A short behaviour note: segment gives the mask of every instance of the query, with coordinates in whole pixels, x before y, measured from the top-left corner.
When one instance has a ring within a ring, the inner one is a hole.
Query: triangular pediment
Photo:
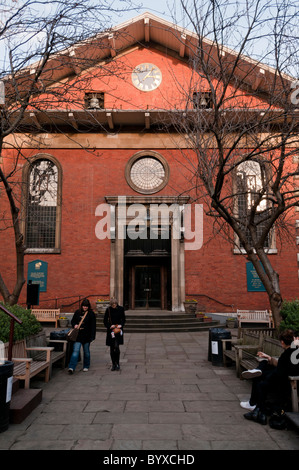
[[[53,55],[43,71],[34,97],[22,121],[24,128],[34,126],[39,130],[53,127],[60,128],[67,125],[75,129],[91,129],[94,121],[95,127],[102,126],[111,129],[121,125],[150,127],[168,119],[163,113],[194,111],[193,94],[199,94],[199,100],[208,98],[211,84],[220,94],[222,85],[220,69],[226,68],[228,75],[234,66],[233,78],[226,91],[229,100],[224,100],[222,107],[234,114],[240,110],[259,112],[269,108],[270,89],[272,93],[276,77],[276,71],[247,57],[238,57],[236,66],[237,53],[225,47],[220,48],[207,39],[201,42],[203,52],[213,65],[210,84],[202,71],[195,68],[192,62],[198,50],[198,35],[149,13],[145,13],[111,29]],[[26,91],[27,84],[39,66],[38,62],[22,72],[19,76],[19,81]],[[271,112],[275,113],[278,108],[272,101]],[[147,80],[151,74],[156,74],[151,83]],[[290,85],[292,77],[285,77]],[[91,119],[85,119],[87,110]],[[88,100],[99,104],[92,106]],[[144,77],[138,80],[138,73]]]
[[[82,73],[83,69],[88,69],[91,63],[106,61],[116,58],[132,48],[140,46],[162,48],[182,59],[187,61],[193,58],[197,52],[198,44],[198,37],[195,33],[147,12],[97,35],[62,51],[52,57],[43,73],[43,81],[51,83],[61,80],[74,74]],[[238,66],[234,73],[254,90],[268,91],[276,76],[276,70],[246,56],[242,56],[238,61]],[[235,51],[224,46],[220,48],[210,40],[204,39],[202,43],[206,56],[212,58],[216,68],[220,58],[227,64],[235,62],[237,55]],[[32,74],[39,64],[34,64],[26,70]],[[284,78],[291,83],[292,77],[285,75]]]

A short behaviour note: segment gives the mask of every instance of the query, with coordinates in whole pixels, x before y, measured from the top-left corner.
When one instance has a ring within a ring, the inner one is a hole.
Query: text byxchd
[[[113,453],[108,456],[104,457],[103,462],[104,465],[126,465],[132,468],[134,468],[137,463],[140,463],[150,465],[170,465],[192,465],[194,462],[194,456],[189,454],[188,455],[172,454],[160,454],[162,455],[154,454],[150,454],[142,458],[135,457],[131,456],[113,456]]]

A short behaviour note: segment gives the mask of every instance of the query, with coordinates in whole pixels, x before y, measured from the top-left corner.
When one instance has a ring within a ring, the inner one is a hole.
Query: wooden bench
[[[238,308],[237,313],[238,324],[239,332],[242,327],[242,325],[257,324],[266,324],[270,329],[272,326],[272,316],[268,310],[239,310]]]
[[[246,370],[256,368],[261,360],[256,355],[259,350],[275,358],[279,358],[283,351],[283,348],[279,340],[272,338],[268,336],[262,336],[262,343],[257,347],[247,348],[246,350],[242,348],[238,349],[239,360],[239,364],[240,368],[239,375],[241,374],[242,368]]]
[[[12,361],[14,362],[13,375],[17,379],[25,381],[24,388],[28,389],[30,385],[30,379],[35,376],[42,372],[46,373],[45,374],[45,382],[48,382],[50,378],[51,358],[51,352],[55,349],[52,347],[33,347],[27,348],[26,344],[26,340],[20,340],[13,343],[12,354]],[[43,360],[38,360],[28,357],[29,351],[43,351],[45,355]],[[7,359],[8,353],[8,349],[9,343],[5,343],[5,356]]]
[[[53,322],[55,323],[55,327],[57,327],[58,317],[59,319],[60,313],[60,309],[32,309],[31,312],[37,319],[40,322]]]
[[[68,341],[66,340],[56,340],[48,339],[45,332],[39,335],[38,343],[42,348],[51,347],[52,349],[50,357],[51,366],[50,369],[50,376],[51,376],[53,364],[59,361],[61,362],[61,367],[64,368],[65,366]],[[45,360],[45,350],[33,350],[30,354],[31,357],[36,360]],[[61,344],[61,348],[57,347]]]
[[[237,376],[241,375],[240,374],[240,355],[239,351],[244,349],[245,350],[247,349],[256,351],[260,349],[262,344],[263,336],[261,333],[249,332],[243,332],[242,338],[234,339],[222,339],[223,351],[223,362],[225,366],[228,365],[228,360],[235,363]]]
[[[288,420],[297,428],[299,428],[299,414],[298,410],[297,412],[292,411],[294,412],[286,412],[285,415]]]
[[[277,330],[276,328],[262,327],[251,326],[250,328],[248,325],[248,327],[240,329],[240,333],[238,334],[238,338],[242,338],[246,333],[251,333],[258,334],[264,336],[268,336],[273,338],[277,338],[278,335]]]

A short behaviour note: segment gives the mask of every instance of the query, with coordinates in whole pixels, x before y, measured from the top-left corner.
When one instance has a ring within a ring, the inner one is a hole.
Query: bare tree
[[[298,10],[293,2],[283,1],[274,3],[260,0],[242,4],[211,0],[195,1],[180,0],[186,26],[195,31],[197,40],[192,36],[186,39],[184,45],[188,51],[192,75],[188,86],[177,85],[182,96],[181,109],[172,113],[171,125],[187,142],[179,160],[190,171],[190,181],[186,191],[195,190],[199,200],[204,203],[206,214],[212,218],[215,230],[223,235],[234,245],[234,249],[244,254],[253,264],[267,292],[276,327],[281,322],[280,311],[282,299],[279,282],[279,274],[272,265],[269,253],[275,236],[287,231],[291,213],[298,205],[298,189],[295,182],[298,174],[298,101],[296,91],[299,87],[290,73],[298,73]]]
[[[22,187],[16,182],[19,158],[24,156],[21,144],[10,139],[11,149],[15,151],[12,161],[1,164],[3,148],[5,139],[18,133],[30,132],[32,138],[44,130],[54,129],[57,124],[52,118],[62,102],[65,110],[79,107],[78,96],[73,90],[79,90],[82,79],[81,72],[96,63],[101,56],[102,50],[111,46],[107,38],[111,22],[112,14],[121,16],[122,12],[137,9],[131,0],[120,0],[116,2],[87,0],[76,2],[72,0],[55,0],[50,2],[42,0],[3,0],[0,9],[0,126],[0,184],[5,191],[0,190],[3,211],[3,198],[6,193],[10,215],[0,214],[0,232],[8,227],[13,228],[16,256],[16,281],[11,292],[0,268],[0,292],[6,303],[13,304],[17,302],[25,281],[24,276],[24,252],[26,248],[21,227],[21,213]],[[50,175],[42,169],[35,166],[28,196],[33,205],[38,205],[37,197],[42,198],[51,193],[51,187],[55,187],[55,174]],[[36,112],[47,114],[46,125],[36,119]],[[98,74],[103,77],[107,72],[103,66],[98,68]],[[92,120],[86,111],[86,125],[92,126]],[[38,183],[43,189],[37,194],[34,187]],[[60,123],[60,128],[70,123],[70,114],[66,123]],[[71,85],[64,78],[72,76]]]

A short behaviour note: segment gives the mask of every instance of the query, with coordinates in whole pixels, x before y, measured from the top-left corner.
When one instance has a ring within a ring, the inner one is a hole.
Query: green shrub
[[[13,341],[19,340],[38,333],[42,328],[35,316],[31,314],[31,310],[27,310],[19,305],[9,306],[1,303],[4,307],[22,321],[21,325],[15,322],[14,327],[14,334]],[[11,318],[4,312],[0,309],[0,340],[5,343],[9,341],[10,327]]]
[[[284,301],[283,302],[281,311],[281,315],[283,319],[280,324],[280,330],[289,329],[295,330],[294,331],[297,336],[299,333],[299,299],[294,299],[296,300]]]

